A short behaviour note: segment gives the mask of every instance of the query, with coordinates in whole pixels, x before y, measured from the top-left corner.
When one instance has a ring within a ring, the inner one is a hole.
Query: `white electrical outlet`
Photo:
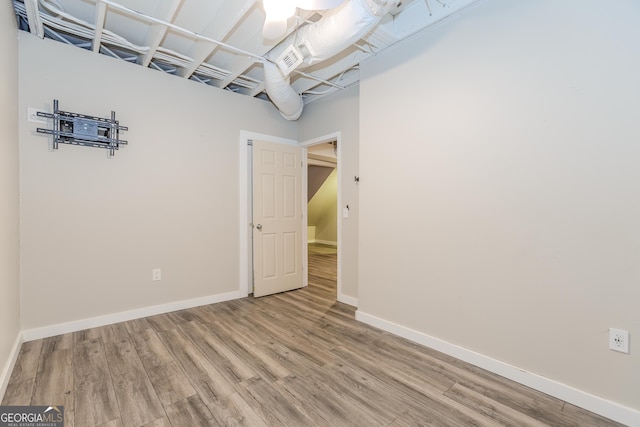
[[[609,328],[609,345],[610,349],[616,351],[624,353],[629,353],[629,332],[627,331],[613,328]]]
[[[160,281],[161,279],[161,269],[157,268],[156,269],[152,269],[152,281]]]

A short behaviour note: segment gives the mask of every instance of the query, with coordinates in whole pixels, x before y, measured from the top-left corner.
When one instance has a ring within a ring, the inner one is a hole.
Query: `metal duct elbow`
[[[297,67],[303,68],[330,58],[348,47],[366,35],[399,0],[345,0],[340,6],[327,12],[319,21],[302,27],[296,32],[292,34],[272,49],[267,56],[267,60],[264,65],[265,76],[264,81],[265,89],[270,99],[279,110],[283,116],[289,120],[297,120],[301,114],[304,105],[301,97],[291,88],[289,77],[282,72],[278,66],[273,63],[288,48],[292,45],[304,55],[304,62]]]

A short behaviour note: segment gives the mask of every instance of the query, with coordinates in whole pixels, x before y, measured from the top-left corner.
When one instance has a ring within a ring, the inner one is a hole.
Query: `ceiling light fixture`
[[[308,10],[325,10],[334,8],[340,5],[345,0],[263,0],[263,5],[265,13],[265,20],[263,30],[263,37],[267,39],[276,39],[286,34],[288,18],[294,15],[297,8]]]

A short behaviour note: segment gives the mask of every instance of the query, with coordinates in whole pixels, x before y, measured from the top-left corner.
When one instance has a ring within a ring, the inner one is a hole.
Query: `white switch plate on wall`
[[[152,281],[160,281],[161,279],[161,269],[157,268],[156,269],[152,269]]]
[[[37,112],[41,110],[39,110],[35,108],[31,107],[27,108],[27,119],[29,122],[33,122],[38,123],[47,124],[47,118],[45,117],[41,117],[37,116]]]

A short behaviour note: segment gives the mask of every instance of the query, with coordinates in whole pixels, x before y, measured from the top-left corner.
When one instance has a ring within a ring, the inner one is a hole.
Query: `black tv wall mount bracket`
[[[38,133],[53,135],[53,149],[58,149],[59,143],[103,148],[109,150],[109,156],[113,156],[121,144],[126,145],[127,141],[120,139],[120,131],[126,131],[129,129],[125,126],[121,126],[115,117],[115,112],[111,111],[111,118],[109,119],[62,111],[58,109],[58,99],[53,99],[53,113],[37,112],[37,116],[53,119],[53,129],[36,128]]]

